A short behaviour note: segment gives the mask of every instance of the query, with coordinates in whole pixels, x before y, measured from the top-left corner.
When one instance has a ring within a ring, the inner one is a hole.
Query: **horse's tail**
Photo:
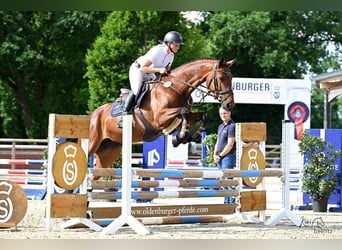
[[[90,117],[89,137],[88,150],[88,157],[89,157],[95,153],[98,149],[103,139],[103,132],[102,123],[101,123],[104,110],[105,110],[106,105],[101,106],[95,110],[93,112]]]

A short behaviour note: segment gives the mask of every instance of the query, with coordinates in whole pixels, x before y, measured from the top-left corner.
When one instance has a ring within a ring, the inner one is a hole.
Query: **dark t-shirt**
[[[218,138],[218,148],[217,146],[218,153],[220,153],[228,143],[228,138],[236,137],[235,136],[235,122],[232,120],[230,120],[226,125],[223,123],[220,124],[218,128],[218,134],[217,132]],[[233,147],[229,153],[235,153],[236,149],[236,144],[235,141]]]

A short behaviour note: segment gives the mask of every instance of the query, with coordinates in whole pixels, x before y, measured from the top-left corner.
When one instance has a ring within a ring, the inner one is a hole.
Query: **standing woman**
[[[223,122],[219,126],[217,132],[217,141],[214,148],[214,162],[217,163],[219,169],[231,169],[235,168],[236,164],[236,153],[235,130],[235,123],[231,117],[231,111],[228,107],[220,106],[219,113],[220,117]],[[235,203],[235,197],[225,197],[224,203]],[[232,190],[232,187],[224,187],[223,190]]]
[[[174,54],[178,52],[180,45],[184,45],[182,35],[176,31],[168,31],[165,35],[162,43],[154,46],[145,54],[136,59],[130,67],[129,74],[130,85],[132,90],[129,94],[126,100],[124,107],[124,112],[127,112],[131,110],[135,100],[136,95],[139,94],[140,89],[144,81],[149,81],[154,80],[156,77],[155,73],[165,74],[170,71],[174,58]]]

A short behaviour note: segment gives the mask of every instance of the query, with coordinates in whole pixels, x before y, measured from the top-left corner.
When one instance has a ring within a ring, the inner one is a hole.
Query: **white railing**
[[[281,162],[281,145],[267,145],[266,143],[265,149],[266,153],[265,151],[266,168],[280,168],[282,167]]]
[[[0,158],[7,158],[14,159],[21,158],[20,155],[27,155],[34,158],[38,158],[35,156],[41,156],[46,148],[48,143],[47,139],[24,139],[4,138],[0,138]],[[11,167],[13,169],[15,168],[15,164],[12,164]]]

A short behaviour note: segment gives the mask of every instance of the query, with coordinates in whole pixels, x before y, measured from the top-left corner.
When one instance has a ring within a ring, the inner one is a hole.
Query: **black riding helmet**
[[[183,44],[183,39],[180,33],[176,31],[170,31],[165,34],[163,42],[168,44],[168,43],[172,42],[183,45],[184,43]]]

